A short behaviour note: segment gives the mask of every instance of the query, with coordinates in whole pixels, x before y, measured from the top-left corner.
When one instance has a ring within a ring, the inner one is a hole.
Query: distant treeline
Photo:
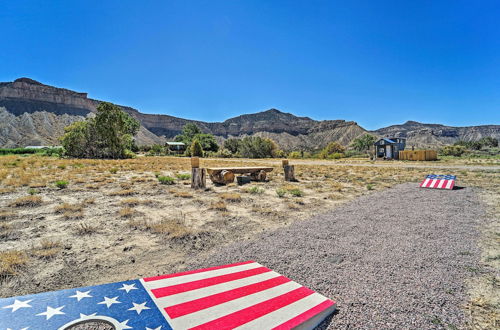
[[[12,155],[19,154],[17,155],[26,154],[40,154],[50,156],[55,155],[59,155],[62,153],[63,149],[60,147],[48,147],[44,148],[0,148],[0,155]]]

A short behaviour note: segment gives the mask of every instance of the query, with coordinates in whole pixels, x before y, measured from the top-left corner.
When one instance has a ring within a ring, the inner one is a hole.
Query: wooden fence
[[[437,151],[433,150],[406,150],[404,151],[399,151],[399,160],[425,161],[436,160],[437,160]]]

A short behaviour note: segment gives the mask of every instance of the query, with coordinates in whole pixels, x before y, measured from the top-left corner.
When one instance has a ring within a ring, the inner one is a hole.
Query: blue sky
[[[133,107],[147,113],[160,113],[206,121],[220,121],[233,116],[274,108],[315,119],[352,119],[369,130],[410,120],[461,126],[500,123],[500,1],[381,1],[261,1],[255,0],[165,1],[46,1],[0,0],[0,81],[9,81],[24,76],[52,85],[89,93],[90,97]]]

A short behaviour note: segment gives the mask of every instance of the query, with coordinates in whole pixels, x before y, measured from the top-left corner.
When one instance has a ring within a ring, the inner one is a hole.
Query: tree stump
[[[211,180],[215,183],[222,184],[228,184],[234,182],[234,180],[235,176],[233,172],[225,170],[223,170],[210,176]]]
[[[282,168],[284,168],[284,172],[285,180],[286,181],[294,182],[297,181],[294,175],[294,165],[286,165]]]
[[[206,187],[206,170],[203,168],[197,168],[193,167],[192,169],[191,182],[191,188],[194,189],[205,189]]]

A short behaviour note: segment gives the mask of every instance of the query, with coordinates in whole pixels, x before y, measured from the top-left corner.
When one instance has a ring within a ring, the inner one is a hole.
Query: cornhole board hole
[[[427,176],[422,182],[419,187],[426,188],[443,189],[447,189],[452,190],[455,185],[456,176],[452,175],[438,175],[430,174],[432,175],[427,175]]]
[[[0,329],[69,329],[76,324],[99,321],[113,325],[115,329],[234,329],[313,329],[335,310],[335,302],[253,261],[233,264],[179,273],[108,284],[0,299]]]

